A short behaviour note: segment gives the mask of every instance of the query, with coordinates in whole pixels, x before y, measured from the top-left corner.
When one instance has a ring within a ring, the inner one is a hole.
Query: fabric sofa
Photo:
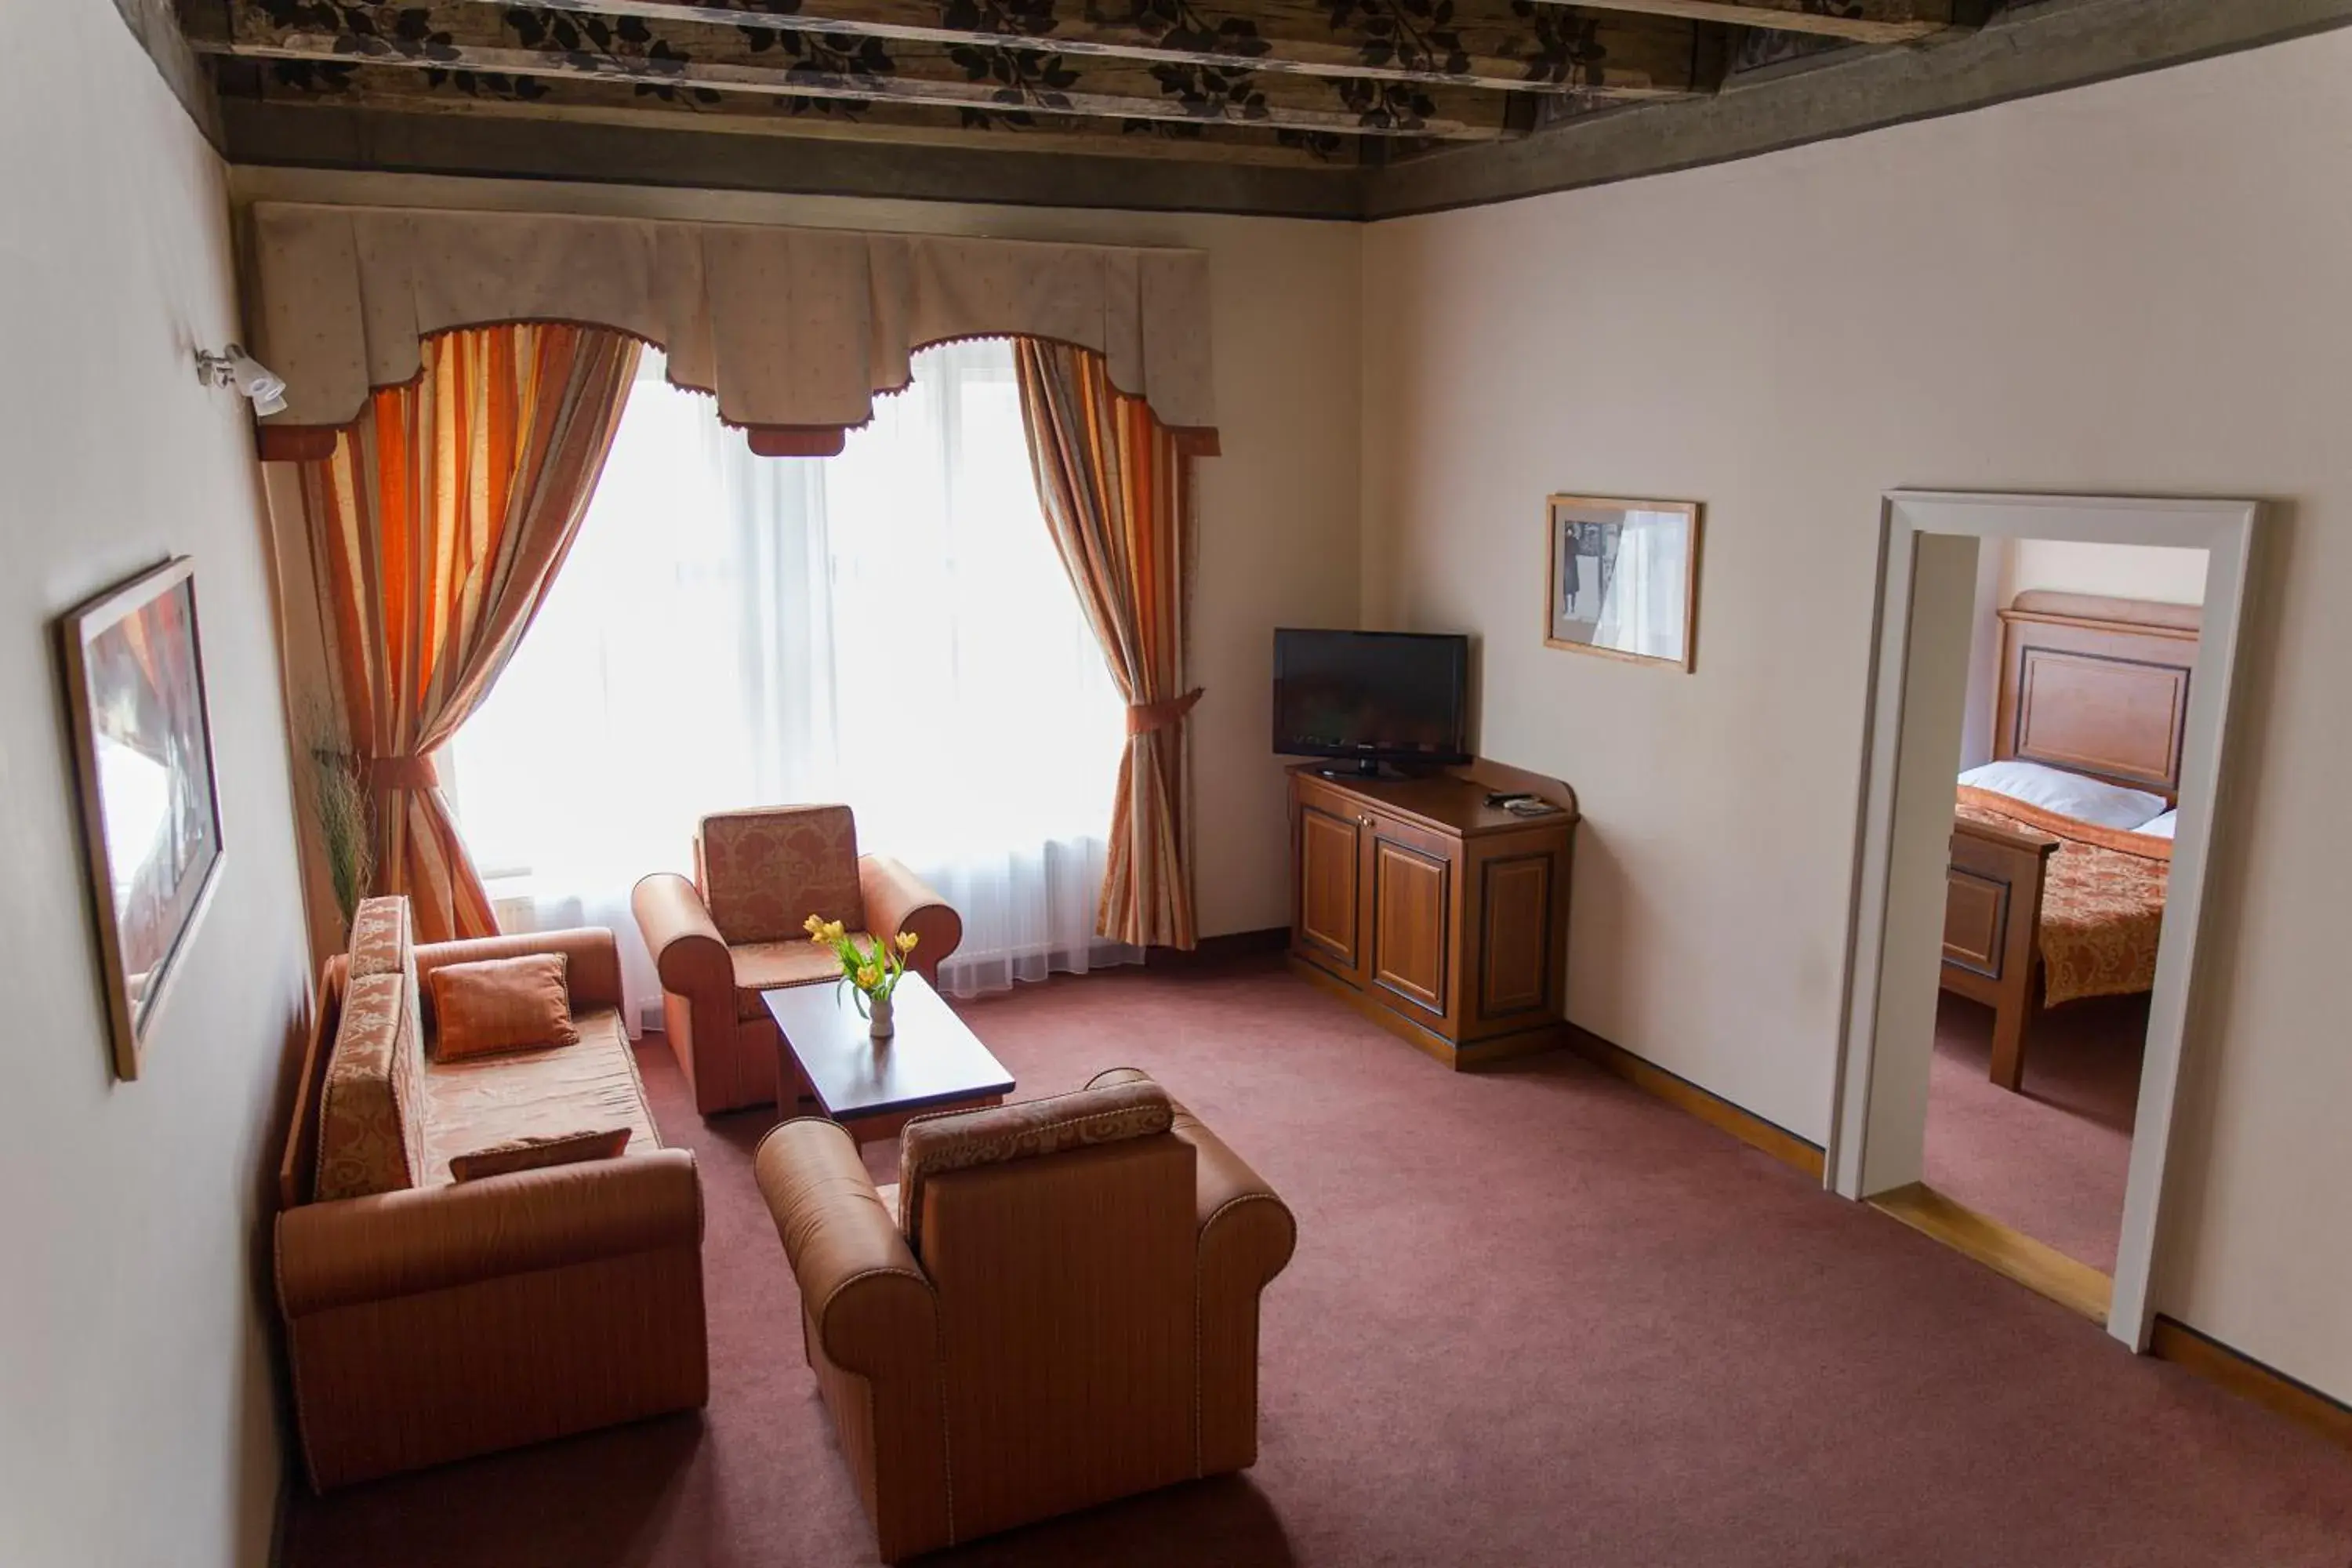
[[[708,1394],[699,1184],[692,1152],[662,1148],[621,1022],[620,965],[611,932],[593,929],[413,947],[404,899],[363,903],[350,952],[327,963],[280,1171],[274,1263],[304,1462],[318,1489],[704,1404]],[[578,1043],[436,1064],[427,979],[440,965],[543,952],[562,954]],[[623,1127],[630,1135],[621,1155],[457,1182],[449,1172],[452,1157],[518,1139]]]
[[[809,942],[803,923],[813,913],[857,933],[912,931],[919,937],[911,965],[929,982],[962,938],[959,914],[895,858],[858,854],[853,813],[847,805],[820,805],[733,812],[703,817],[695,838],[693,880],[667,872],[645,877],[633,890],[633,910],[656,966],[664,994],[664,1033],[703,1115],[797,1098],[798,1084],[781,1084],[780,1034],[761,1001],[764,990],[833,980],[838,973],[834,956]]]
[[[1138,1070],[1124,1068],[1099,1076],[1079,1093],[910,1121],[901,1135],[901,1186],[877,1190],[845,1130],[817,1118],[783,1122],[761,1142],[754,1169],[800,1289],[804,1350],[887,1562],[1178,1481],[1244,1468],[1256,1459],[1259,1294],[1290,1259],[1297,1228],[1289,1208],[1232,1150]]]

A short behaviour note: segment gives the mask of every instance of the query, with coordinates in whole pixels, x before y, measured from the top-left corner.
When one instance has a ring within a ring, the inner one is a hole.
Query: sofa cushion
[[[580,1040],[570,1008],[566,960],[562,953],[537,953],[435,967],[427,982],[435,1026],[430,1047],[436,1062],[507,1050],[571,1046]]]
[[[865,924],[854,817],[846,805],[815,805],[709,816],[702,820],[697,846],[698,880],[709,915],[727,944],[770,942],[804,937],[804,922],[812,913],[857,930]]]
[[[419,1008],[413,970],[355,977],[345,987],[337,1033],[321,1086],[314,1197],[322,1201],[370,1195],[418,1186],[424,1179]]]
[[[796,941],[748,943],[729,948],[737,994],[739,1021],[767,1017],[761,995],[766,990],[839,980],[842,973],[838,960],[830,949],[818,946],[804,936]]]
[[[1140,1074],[1133,1079],[1052,1097],[974,1110],[919,1117],[906,1123],[900,1136],[900,1229],[919,1254],[921,1214],[927,1179],[950,1172],[1046,1155],[1085,1146],[1167,1133],[1173,1125],[1173,1106],[1163,1089]]]
[[[662,1147],[617,1008],[580,1010],[572,1019],[581,1037],[577,1045],[429,1063],[423,1073],[425,1185],[443,1185],[453,1181],[449,1164],[454,1156],[522,1139],[626,1128],[632,1154]]]
[[[633,1134],[627,1127],[518,1139],[452,1156],[450,1163],[453,1180],[459,1184],[520,1171],[534,1170],[615,1157],[624,1152]]]
[[[349,950],[349,974],[353,977],[404,972],[414,963],[409,900],[404,896],[386,896],[362,900],[353,917]]]

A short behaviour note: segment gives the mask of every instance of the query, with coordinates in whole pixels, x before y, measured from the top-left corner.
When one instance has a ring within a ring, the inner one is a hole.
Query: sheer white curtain
[[[832,459],[761,459],[718,421],[710,400],[667,386],[659,355],[648,354],[574,551],[508,671],[443,761],[460,826],[510,930],[588,922],[620,935],[634,1023],[659,992],[627,904],[634,880],[653,869],[689,871],[695,819],[710,810],[840,799],[856,808],[861,847],[902,858],[961,912],[966,937],[940,980],[959,995],[1137,955],[1092,935],[1124,710],[1036,508],[1008,342],[982,341],[926,350],[907,393],[877,402],[875,420]]]

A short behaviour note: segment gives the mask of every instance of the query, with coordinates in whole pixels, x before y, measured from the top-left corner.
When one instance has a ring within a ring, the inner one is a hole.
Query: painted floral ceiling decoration
[[[1737,70],[1823,48],[1896,47],[1948,34],[1966,22],[1969,0],[553,0],[533,6],[478,0],[378,4],[363,0],[182,0],[183,25],[227,97],[402,114],[514,118],[935,144],[1012,139],[1044,149],[1312,166],[1384,163],[1448,144],[1500,141],[1619,104],[1711,95]]]

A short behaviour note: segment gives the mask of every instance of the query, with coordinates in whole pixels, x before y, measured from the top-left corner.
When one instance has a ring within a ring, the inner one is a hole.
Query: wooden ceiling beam
[[[748,94],[780,100],[940,105],[967,111],[977,124],[1011,116],[1070,116],[1110,121],[1245,126],[1317,135],[1393,137],[1462,142],[1499,140],[1517,133],[1507,122],[1508,95],[1459,88],[1412,88],[1372,82],[1243,78],[1209,90],[1173,91],[1150,69],[1078,73],[1053,55],[1003,52],[966,63],[937,49],[920,56],[903,47],[894,56],[756,66],[667,53],[521,47],[451,40],[406,49],[344,35],[282,30],[263,37],[191,37],[199,52],[331,68],[368,65],[411,68],[429,73],[532,80],[624,82],[646,92],[650,102],[717,102],[721,95]]]
[[[1638,14],[1699,23],[1727,24],[1826,36],[1868,44],[1887,45],[1913,42],[1963,26],[1953,0],[1572,0],[1578,9]],[[1546,5],[1562,4],[1564,0],[1539,0]]]

